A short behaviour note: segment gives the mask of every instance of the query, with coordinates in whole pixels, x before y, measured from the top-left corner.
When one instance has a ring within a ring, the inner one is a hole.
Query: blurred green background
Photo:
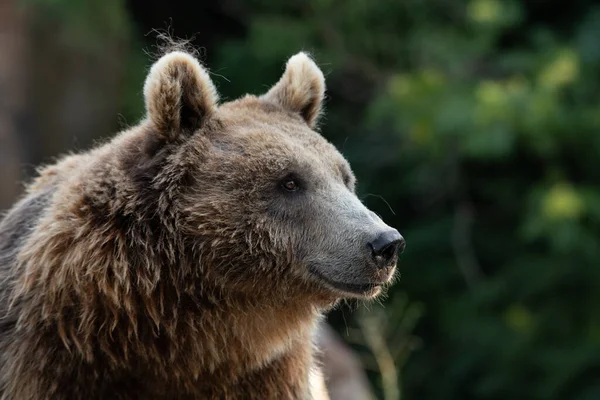
[[[0,210],[10,206],[36,165],[70,150],[84,149],[143,117],[142,82],[156,52],[156,29],[186,39],[198,48],[225,100],[247,93],[262,93],[279,78],[288,57],[301,49],[311,51],[327,77],[328,97],[322,131],[348,158],[359,180],[358,192],[365,203],[406,236],[407,247],[400,264],[401,279],[378,304],[348,303],[331,313],[328,320],[360,359],[378,399],[600,399],[600,4],[591,0],[507,0],[291,0],[162,1],[156,0],[4,0],[0,8]]]

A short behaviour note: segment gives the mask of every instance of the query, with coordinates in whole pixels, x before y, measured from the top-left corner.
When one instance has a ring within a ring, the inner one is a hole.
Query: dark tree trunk
[[[19,126],[25,115],[25,85],[26,79],[24,66],[26,65],[28,37],[25,30],[27,17],[24,13],[17,10],[16,0],[3,0],[0,4],[0,63],[0,211],[8,208],[19,194],[21,190],[22,169],[24,149],[19,136]]]

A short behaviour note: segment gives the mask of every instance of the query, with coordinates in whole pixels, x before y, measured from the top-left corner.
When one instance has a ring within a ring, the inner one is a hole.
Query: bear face
[[[394,275],[398,251],[404,248],[404,238],[359,201],[354,190],[355,178],[348,163],[338,151],[314,129],[322,109],[325,87],[323,73],[306,54],[300,53],[290,58],[280,81],[261,97],[249,96],[219,106],[215,87],[205,69],[190,54],[173,52],[162,57],[151,69],[144,88],[148,117],[143,146],[135,142],[133,146],[144,150],[130,152],[123,161],[134,177],[152,178],[139,181],[141,186],[163,184],[165,189],[176,187],[172,203],[178,223],[175,229],[188,249],[196,249],[191,262],[196,258],[205,280],[231,291],[267,296],[296,294],[309,299],[319,298],[329,301],[345,297],[374,297]]]

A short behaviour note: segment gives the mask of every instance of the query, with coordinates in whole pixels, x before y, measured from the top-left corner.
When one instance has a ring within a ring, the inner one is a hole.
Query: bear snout
[[[389,268],[391,264],[395,264],[398,254],[401,254],[404,250],[406,245],[405,240],[401,234],[396,229],[392,229],[381,232],[374,237],[367,245],[371,252],[372,258],[377,268],[382,269]]]

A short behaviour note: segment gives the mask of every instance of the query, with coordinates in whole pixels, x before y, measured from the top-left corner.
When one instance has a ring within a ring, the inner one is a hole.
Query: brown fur
[[[304,53],[292,58],[282,80],[262,98],[251,96],[218,106],[216,91],[206,71],[191,55],[176,51],[161,58],[151,69],[144,90],[148,115],[139,125],[116,136],[112,141],[85,153],[71,155],[40,171],[39,177],[28,187],[27,197],[10,211],[0,226],[0,395],[0,399],[165,399],[228,398],[293,399],[318,397],[315,387],[323,387],[314,358],[312,334],[322,312],[343,296],[307,277],[300,258],[307,239],[293,228],[304,215],[289,220],[286,208],[271,200],[270,183],[291,163],[316,166],[312,174],[354,185],[348,164],[331,145],[310,129],[318,117],[324,92],[323,74]]]

